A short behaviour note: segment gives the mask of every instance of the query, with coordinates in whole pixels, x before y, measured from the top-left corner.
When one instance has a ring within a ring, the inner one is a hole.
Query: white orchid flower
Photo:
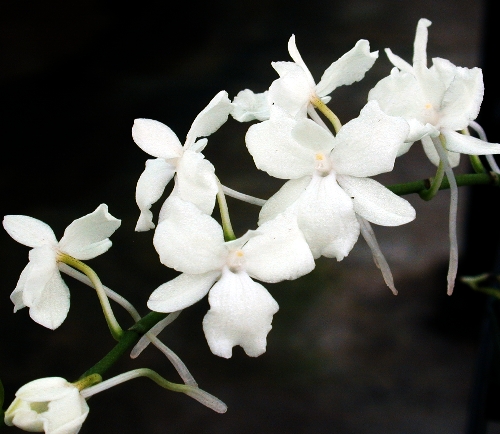
[[[427,48],[429,20],[419,19],[414,44],[413,66],[409,64],[388,49],[385,50],[389,59],[395,66],[390,75],[382,80],[370,91],[368,99],[377,101],[384,112],[390,115],[403,117],[410,124],[410,132],[405,144],[400,148],[399,155],[407,152],[413,142],[421,139],[425,151],[431,162],[437,166],[440,160],[432,139],[441,135],[445,138],[448,157],[451,167],[458,166],[460,153],[478,155],[500,153],[500,145],[486,142],[477,138],[457,132],[466,128],[478,115],[483,97],[484,89],[481,69],[476,67],[471,69],[456,66],[447,60],[440,58],[432,58],[433,64],[429,69],[427,65]]]
[[[319,83],[316,84],[312,75],[302,58],[295,44],[295,38],[293,34],[288,43],[288,51],[294,62],[273,62],[272,65],[280,77],[271,84],[269,91],[269,100],[293,116],[305,117],[310,107],[311,100],[318,98],[327,103],[330,99],[329,94],[338,87],[345,85],[349,85],[362,79],[367,71],[371,68],[378,56],[378,51],[369,52],[369,42],[365,40],[359,40],[354,47],[326,69]]]
[[[206,137],[218,130],[226,122],[232,107],[231,103],[226,92],[221,90],[199,114],[195,119],[187,135],[183,146],[175,134],[168,126],[157,121],[148,119],[136,119],[132,129],[132,135],[135,142],[142,150],[157,158],[147,160],[145,169],[138,181],[136,191],[136,201],[141,213],[136,226],[135,231],[146,231],[155,227],[152,218],[151,206],[161,197],[166,186],[176,174],[176,192],[182,199],[194,203],[204,212],[208,214],[212,213],[218,188],[213,166],[201,153],[207,143]]]
[[[298,278],[314,269],[314,260],[301,232],[298,228],[294,216],[282,216],[261,226],[258,231],[249,231],[244,237],[225,243],[221,226],[211,217],[203,213],[191,203],[185,202],[177,197],[171,197],[168,212],[156,229],[153,242],[163,264],[183,273],[176,278],[162,285],[151,294],[148,304],[149,309],[160,312],[174,312],[185,308],[200,300],[210,291],[209,297],[210,309],[203,321],[204,332],[212,352],[220,357],[231,358],[233,345],[241,345],[249,356],[258,356],[265,352],[267,335],[271,328],[272,317],[278,310],[278,304],[261,284],[254,282],[252,278],[267,282],[275,282]]]
[[[89,407],[76,386],[59,377],[49,377],[33,381],[21,387],[16,393],[16,397],[5,413],[5,424],[9,426],[16,426],[26,431],[35,432],[44,432],[48,434],[74,434],[78,433],[89,412]]]
[[[251,126],[246,135],[247,146],[258,168],[277,178],[290,179],[277,193],[268,200],[261,210],[259,224],[264,224],[284,212],[291,212],[297,216],[299,227],[303,232],[315,258],[320,256],[335,257],[341,261],[351,250],[359,236],[360,226],[356,215],[376,224],[388,226],[395,226],[407,223],[415,218],[415,210],[406,200],[394,194],[382,185],[368,177],[392,170],[398,149],[408,134],[408,124],[401,118],[387,116],[379,108],[375,101],[368,103],[357,118],[344,125],[335,137],[328,131],[309,119],[296,120],[278,108],[273,109],[270,120]]]
[[[69,310],[70,300],[69,290],[61,276],[57,264],[59,254],[66,254],[81,261],[93,258],[107,251],[112,244],[108,237],[120,226],[121,221],[109,214],[107,205],[101,204],[95,211],[74,221],[67,227],[59,243],[52,230],[46,223],[31,217],[20,215],[9,215],[4,217],[3,224],[4,228],[12,238],[22,244],[33,248],[29,254],[29,262],[22,272],[15,289],[11,295],[11,299],[14,304],[14,312],[26,306],[30,308],[29,312],[32,319],[36,322],[50,329],[55,329],[60,326],[66,317]]]

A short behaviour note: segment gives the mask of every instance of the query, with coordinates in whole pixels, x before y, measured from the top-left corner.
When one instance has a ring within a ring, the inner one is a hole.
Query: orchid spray
[[[500,153],[500,144],[487,142],[476,120],[484,92],[481,69],[459,67],[444,59],[434,57],[431,68],[427,63],[427,38],[430,21],[422,18],[417,24],[412,65],[386,49],[393,70],[370,91],[358,116],[345,122],[340,118],[341,102],[334,99],[335,90],[363,79],[380,55],[361,38],[352,49],[331,64],[317,83],[299,52],[294,34],[287,43],[291,60],[271,62],[278,76],[263,93],[245,89],[231,99],[225,91],[218,92],[195,118],[183,144],[169,126],[153,119],[136,119],[132,128],[132,140],[151,157],[137,182],[136,199],[138,210],[137,232],[154,230],[153,245],[162,264],[180,274],[148,292],[148,313],[141,316],[132,304],[102,283],[96,272],[83,262],[104,254],[112,245],[110,238],[122,223],[102,204],[94,211],[70,223],[59,242],[49,225],[35,218],[22,215],[6,215],[3,222],[6,232],[16,241],[30,248],[28,261],[10,297],[15,311],[26,312],[39,325],[55,331],[68,316],[70,304],[69,276],[84,283],[96,290],[111,335],[117,342],[107,355],[72,382],[58,376],[31,380],[18,389],[9,406],[0,382],[0,406],[5,424],[29,431],[57,434],[77,434],[89,416],[89,397],[137,377],[147,377],[165,389],[185,394],[220,414],[228,409],[222,401],[201,389],[181,359],[156,336],[179,316],[180,312],[208,296],[209,309],[201,323],[209,350],[218,357],[232,358],[234,347],[240,346],[249,357],[265,354],[274,316],[284,315],[273,295],[274,283],[297,279],[313,271],[318,257],[344,259],[362,235],[371,250],[375,263],[393,294],[397,294],[394,279],[371,224],[396,227],[418,219],[414,207],[402,196],[415,193],[430,201],[440,189],[451,188],[450,227],[450,261],[447,292],[452,293],[457,272],[456,214],[458,185],[500,185],[498,167],[491,155]],[[284,182],[281,188],[264,200],[221,184],[214,165],[202,154],[212,136],[229,121],[252,122],[245,135],[246,147],[258,169]],[[372,177],[392,171],[401,156],[418,140],[438,172],[427,180],[386,187]],[[139,368],[107,378],[107,372],[126,352],[136,359],[151,342],[173,364],[182,381],[174,384],[148,368]],[[259,220],[243,234],[234,234],[226,195],[259,207]],[[457,166],[460,154],[470,154],[476,174],[457,175],[451,170]],[[128,312],[131,321],[123,328],[115,317],[110,299]],[[150,208],[166,195],[157,217]],[[477,155],[487,155],[491,170],[486,170]],[[479,139],[469,135],[469,128],[479,133]]]

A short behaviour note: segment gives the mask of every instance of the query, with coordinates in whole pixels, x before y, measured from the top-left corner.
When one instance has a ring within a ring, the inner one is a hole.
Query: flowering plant
[[[357,42],[353,48],[329,66],[317,84],[298,50],[293,34],[287,45],[292,61],[272,62],[278,76],[262,94],[245,89],[230,100],[227,92],[221,90],[195,118],[183,144],[167,125],[151,119],[135,119],[131,135],[136,144],[151,157],[137,183],[136,200],[140,212],[135,231],[154,230],[153,243],[162,264],[182,274],[150,291],[147,305],[151,312],[143,316],[122,296],[103,285],[96,272],[83,262],[106,252],[111,246],[110,237],[121,225],[104,204],[70,224],[59,242],[49,225],[29,216],[6,215],[2,225],[15,241],[32,248],[27,263],[11,296],[15,312],[27,306],[32,320],[54,331],[68,316],[70,294],[61,272],[96,289],[111,335],[118,342],[111,352],[72,383],[60,377],[39,378],[21,387],[9,407],[3,411],[3,392],[0,388],[0,403],[6,425],[14,425],[24,430],[51,433],[78,433],[89,412],[88,397],[133,378],[145,376],[165,388],[188,395],[217,412],[224,413],[227,408],[223,402],[201,389],[183,362],[156,336],[184,310],[208,295],[210,307],[201,324],[210,350],[219,357],[230,358],[234,347],[240,345],[248,356],[257,357],[265,352],[273,317],[280,310],[267,284],[296,279],[313,271],[318,257],[343,259],[350,253],[361,234],[366,241],[388,287],[397,295],[395,281],[371,225],[400,226],[417,218],[414,207],[400,196],[415,192],[428,201],[441,189],[450,188],[452,198],[449,219],[450,254],[447,292],[452,293],[457,272],[456,215],[459,185],[499,185],[499,169],[491,155],[500,153],[500,144],[488,143],[476,120],[483,96],[482,70],[457,67],[447,60],[436,58],[428,69],[426,49],[429,21],[423,18],[418,22],[412,66],[388,49],[386,53],[395,68],[369,92],[367,100],[358,117],[343,124],[333,110],[327,106],[335,89],[362,80],[379,56],[364,39]],[[231,116],[238,122],[256,121],[246,131],[246,146],[258,169],[287,182],[266,201],[222,185],[213,166],[202,153],[209,139]],[[371,177],[392,171],[399,157],[420,140],[430,160],[438,168],[435,176],[426,181],[386,186]],[[139,368],[102,381],[107,371],[127,351],[135,359],[152,342],[176,368],[183,384],[171,383],[149,368]],[[255,227],[237,237],[233,230],[226,195],[261,207]],[[461,153],[470,155],[476,173],[465,177],[453,173]],[[114,315],[109,299],[113,300],[129,313],[134,323],[124,330]],[[173,186],[155,219],[151,207],[160,199],[173,179]],[[488,171],[478,155],[487,155]],[[217,201],[220,219],[212,215]],[[471,137],[469,128],[481,137]]]

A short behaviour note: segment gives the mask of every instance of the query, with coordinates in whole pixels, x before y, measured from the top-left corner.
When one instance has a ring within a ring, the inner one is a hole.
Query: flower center
[[[43,413],[48,411],[48,402],[31,402],[30,405],[31,410],[39,414]]]
[[[328,156],[321,152],[319,152],[315,154],[315,169],[319,175],[324,177],[325,176],[329,175],[332,169],[332,164],[331,160]]]
[[[426,123],[430,123],[431,125],[435,125],[438,123],[439,119],[439,115],[438,110],[435,109],[432,103],[426,103],[424,107],[424,118]]]
[[[241,249],[237,249],[237,250],[230,251],[230,252],[227,259],[227,265],[230,270],[235,273],[241,271],[244,267],[244,263],[245,259],[244,257],[244,253]]]

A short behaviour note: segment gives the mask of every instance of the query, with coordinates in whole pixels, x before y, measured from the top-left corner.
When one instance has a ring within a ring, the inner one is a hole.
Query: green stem
[[[444,175],[445,173],[443,163],[440,161],[434,178],[431,178],[431,183],[430,188],[424,191],[419,192],[420,197],[426,201],[430,200],[435,196],[439,189],[443,181]]]
[[[217,199],[219,207],[221,217],[222,225],[224,236],[225,241],[231,241],[236,239],[231,223],[229,212],[225,196],[221,182],[217,178],[218,188]]]
[[[479,156],[477,155],[469,155],[470,160],[472,168],[473,168],[476,173],[485,173],[487,172],[482,163]],[[464,135],[470,136],[469,128],[465,128],[460,132]]]
[[[154,325],[166,317],[166,313],[150,312],[128,330],[124,331],[115,347],[98,362],[81,376],[80,379],[87,377],[93,374],[98,374],[103,376],[105,372],[111,368],[122,355],[131,350],[138,341],[142,335],[146,334]]]
[[[123,333],[122,329],[118,323],[115,317],[102,284],[96,273],[88,266],[82,262],[64,253],[59,252],[58,257],[58,261],[66,264],[84,273],[91,281],[96,291],[109,328],[112,335],[115,340],[119,341]]]
[[[336,133],[338,133],[342,126],[342,125],[339,119],[326,105],[318,96],[313,96],[310,101],[326,118],[330,121],[334,128]]]
[[[456,176],[457,186],[463,186],[486,185],[500,186],[500,176],[491,171],[490,173],[476,174],[465,174]],[[420,193],[429,189],[432,183],[432,178],[422,180],[408,183],[391,185],[386,187],[394,193],[401,196],[414,193]],[[445,176],[439,188],[441,190],[449,189],[449,184],[448,180]]]

